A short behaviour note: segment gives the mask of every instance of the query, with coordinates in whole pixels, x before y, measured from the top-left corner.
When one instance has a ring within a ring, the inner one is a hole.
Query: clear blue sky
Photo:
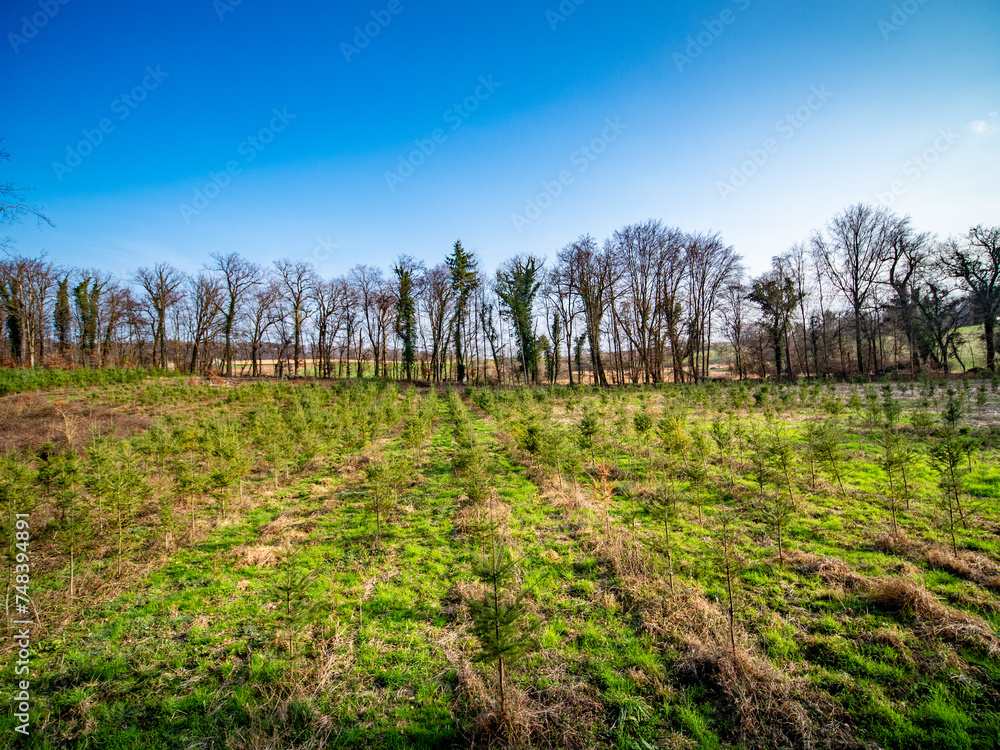
[[[994,0],[774,0],[723,0],[679,3],[590,0],[540,2],[385,0],[366,2],[179,0],[175,2],[6,0],[0,9],[0,135],[13,159],[0,167],[0,181],[30,186],[57,228],[4,227],[22,254],[45,250],[60,263],[127,273],[161,259],[193,272],[215,251],[237,251],[264,263],[280,257],[312,259],[325,276],[339,275],[360,262],[386,265],[401,252],[437,264],[459,237],[491,266],[518,251],[549,255],[584,232],[603,238],[624,224],[656,217],[690,230],[719,230],[756,269],[850,203],[888,198],[920,228],[948,236],[977,223],[1000,224],[1000,5]],[[231,165],[236,173],[207,205],[195,202],[195,194]],[[526,209],[545,184],[559,196],[539,214]],[[410,171],[399,166],[418,146],[435,149]],[[79,143],[103,125],[102,142],[92,149]],[[375,38],[355,40],[355,28],[368,25]]]

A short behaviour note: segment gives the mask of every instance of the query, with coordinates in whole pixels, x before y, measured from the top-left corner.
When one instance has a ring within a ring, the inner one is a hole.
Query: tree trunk
[[[991,372],[995,372],[995,320],[992,312],[988,311],[984,317],[984,335],[986,347],[986,367]]]
[[[855,322],[856,344],[857,361],[859,376],[864,378],[865,372],[863,361],[863,346],[861,324],[861,312],[860,308],[855,308]]]

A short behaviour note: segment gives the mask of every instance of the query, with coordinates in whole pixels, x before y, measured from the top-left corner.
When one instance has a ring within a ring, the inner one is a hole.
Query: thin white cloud
[[[973,120],[968,126],[974,133],[980,136],[989,136],[994,134],[997,130],[996,126],[984,120]]]

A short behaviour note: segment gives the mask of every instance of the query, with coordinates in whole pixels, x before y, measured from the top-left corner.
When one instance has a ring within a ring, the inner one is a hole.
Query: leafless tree
[[[932,236],[928,233],[918,233],[913,229],[910,217],[905,217],[899,223],[892,239],[887,264],[886,283],[891,291],[891,297],[888,303],[890,310],[898,314],[909,353],[911,372],[920,372],[920,357],[917,326],[920,311],[918,305],[919,288],[927,269],[928,256],[932,248]]]
[[[357,336],[356,358],[360,377],[361,352],[362,344],[359,334],[361,329],[360,323],[361,315],[359,310],[360,300],[357,289],[348,279],[342,277],[335,280],[336,293],[342,302],[338,319],[338,328],[342,327],[344,331],[344,344],[342,351],[341,363],[346,365],[347,378],[351,376],[351,349]]]
[[[376,340],[381,342],[380,355],[376,354],[376,375],[378,375],[378,361],[380,356],[382,365],[381,376],[385,378],[389,378],[388,357],[388,344],[389,334],[393,329],[393,324],[395,317],[395,296],[388,282],[384,281],[379,290],[372,298],[373,309],[372,316],[376,326]]]
[[[381,268],[364,265],[358,265],[351,270],[350,279],[357,291],[365,328],[372,350],[376,376],[379,370],[379,359],[382,348],[382,333],[378,313],[380,297],[385,296],[386,282]]]
[[[160,367],[167,369],[166,341],[167,337],[167,321],[169,311],[183,299],[183,286],[186,277],[181,271],[166,263],[160,263],[152,268],[141,267],[134,275],[134,280],[145,292],[154,331],[154,366],[158,363]],[[160,354],[157,361],[156,351]]]
[[[188,333],[191,343],[191,353],[189,371],[193,373],[207,369],[206,356],[212,335],[223,312],[224,294],[222,287],[223,281],[213,273],[203,272],[196,277],[189,279],[189,291],[187,297],[190,307],[188,318]]]
[[[58,275],[55,265],[46,259],[44,253],[36,258],[8,254],[7,260],[0,260],[0,294],[11,357],[17,365],[34,367],[43,363],[45,341],[51,316],[50,303]]]
[[[899,219],[886,208],[857,204],[836,215],[828,224],[824,233],[817,232],[813,236],[812,241],[826,274],[846,300],[854,315],[856,353],[859,374],[866,375],[862,337],[864,316],[871,302],[886,264],[891,255],[892,241],[898,231]]]
[[[441,263],[424,274],[424,292],[421,297],[422,304],[430,335],[430,361],[431,375],[434,380],[440,382],[443,377],[443,371],[450,339],[451,326],[449,324],[454,314],[454,304],[456,293],[448,267]]]
[[[731,283],[723,289],[722,301],[719,308],[724,327],[723,331],[732,346],[734,358],[733,364],[738,378],[743,381],[747,374],[744,358],[744,351],[746,344],[746,332],[749,315],[746,287],[741,283]]]
[[[496,292],[496,285],[494,279],[487,279],[480,287],[478,316],[481,329],[486,342],[489,346],[493,361],[497,382],[503,385],[507,375],[507,370],[504,357],[503,328],[500,318],[500,304]]]
[[[772,269],[752,282],[752,289],[746,298],[757,305],[761,314],[759,324],[767,333],[774,356],[776,378],[780,380],[782,376],[782,350],[789,379],[793,377],[789,343],[789,334],[793,314],[800,301],[794,280],[786,272],[786,268],[781,257],[775,257],[772,262]]]
[[[606,387],[608,383],[601,354],[602,323],[607,307],[607,299],[615,279],[615,268],[611,255],[599,249],[593,237],[585,235],[558,253],[558,262],[562,268],[561,272],[569,281],[571,290],[579,299],[585,318],[587,339],[590,349],[595,383]]]
[[[0,183],[0,225],[10,225],[19,223],[26,217],[30,216],[34,217],[39,225],[54,226],[53,222],[43,213],[41,208],[28,200],[27,193],[32,192],[32,188],[17,187],[12,183]],[[13,244],[12,239],[5,237],[0,237],[0,251],[7,253]],[[10,155],[2,146],[4,138],[0,138],[0,162],[9,161]]]
[[[988,370],[996,372],[995,354],[996,350],[996,323],[1000,308],[1000,227],[975,226],[965,237],[951,239],[942,248],[940,263],[945,272],[960,283],[968,294],[974,314],[983,325]]]
[[[326,281],[320,279],[316,282],[313,292],[316,316],[316,328],[319,377],[329,378],[333,376],[333,353],[336,339],[345,323],[345,309],[350,303],[350,295],[342,279]]]
[[[812,292],[810,278],[810,260],[807,246],[803,243],[795,243],[790,249],[772,261],[772,265],[777,264],[783,274],[792,281],[794,292],[798,301],[798,322],[801,326],[800,339],[793,338],[805,376],[810,377],[807,311],[809,304],[809,298]],[[792,364],[790,359],[788,365],[791,370]],[[798,349],[801,342],[801,350]]]
[[[615,259],[620,271],[615,275],[621,279],[624,304],[619,305],[619,319],[632,347],[636,351],[644,382],[649,383],[659,379],[655,353],[657,341],[657,332],[655,328],[658,298],[657,272],[663,248],[667,241],[661,222],[649,221],[644,223],[627,226],[615,232],[613,239]]]
[[[690,335],[689,349],[692,373],[696,380],[708,376],[712,334],[712,323],[720,291],[739,274],[739,257],[732,246],[726,245],[718,233],[690,234],[686,249],[686,265],[689,276],[688,318]]]
[[[962,340],[959,327],[967,322],[965,314],[966,306],[963,299],[958,295],[956,287],[946,278],[925,279],[916,298],[916,305],[922,317],[922,326],[931,345],[929,349],[931,359],[935,361],[946,375],[949,371],[949,354],[952,353],[961,362],[957,344]]]
[[[553,341],[552,345],[557,357],[560,344],[565,342],[567,361],[570,365],[568,369],[570,385],[573,385],[573,367],[572,369],[575,321],[583,312],[579,298],[574,292],[572,269],[565,264],[557,260],[557,264],[547,271],[544,287],[544,291],[553,308],[561,318],[562,324],[561,328],[564,341]]]
[[[316,277],[312,264],[301,261],[294,262],[284,259],[274,263],[291,319],[294,367],[294,375],[298,378],[302,356],[303,327],[313,311],[311,305],[314,300],[313,290],[316,282]]]
[[[251,375],[257,377],[263,375],[263,355],[264,343],[269,331],[276,323],[280,315],[279,304],[282,294],[278,280],[271,278],[264,283],[251,289],[247,299],[246,331],[249,348],[249,355],[251,366]]]
[[[225,299],[221,309],[222,319],[222,331],[224,339],[223,359],[226,376],[233,376],[233,353],[232,336],[237,319],[246,296],[253,288],[262,283],[264,276],[263,268],[234,253],[224,255],[220,253],[214,253],[210,256],[214,262],[214,266],[222,275],[225,287]]]
[[[98,361],[101,367],[108,366],[109,362],[114,362],[123,367],[132,354],[131,349],[127,344],[131,342],[129,322],[137,307],[132,290],[122,284],[114,278],[109,276],[104,287],[104,292],[101,296],[97,322],[98,338],[101,342],[98,354]]]

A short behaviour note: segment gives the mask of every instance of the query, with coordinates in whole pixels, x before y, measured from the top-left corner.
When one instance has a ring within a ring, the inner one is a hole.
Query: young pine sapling
[[[735,627],[738,604],[737,599],[739,592],[739,577],[745,564],[737,548],[739,537],[737,525],[738,519],[731,507],[731,496],[723,496],[721,507],[717,510],[713,554],[717,570],[724,579],[727,603],[728,632],[733,653],[736,655]]]
[[[60,516],[55,525],[55,541],[60,550],[70,558],[70,599],[75,598],[75,573],[78,558],[86,552],[93,540],[95,532],[86,503],[79,492],[71,488],[61,493],[59,498]]]
[[[489,535],[483,553],[476,555],[473,564],[474,575],[486,587],[485,595],[480,599],[474,599],[468,602],[472,624],[472,631],[479,645],[476,661],[496,665],[499,690],[499,705],[501,718],[506,719],[508,709],[506,701],[508,670],[534,648],[534,635],[540,625],[535,618],[529,617],[525,600],[526,590],[516,591],[511,587],[516,575],[518,562],[501,541],[497,524],[491,519]]]
[[[591,464],[596,466],[595,449],[595,443],[600,430],[600,423],[597,414],[593,411],[589,405],[585,405],[581,419],[578,426],[581,447],[589,450],[591,457]]]
[[[404,460],[394,457],[384,457],[372,461],[366,468],[366,474],[369,485],[371,508],[376,517],[378,539],[381,540],[383,520],[397,505],[401,492],[406,485],[409,468]]]
[[[287,557],[280,567],[275,589],[284,625],[293,678],[294,676],[295,653],[294,646],[295,640],[308,622],[316,608],[316,603],[313,599],[312,589],[318,578],[318,571],[314,569],[303,569],[298,553]]]

